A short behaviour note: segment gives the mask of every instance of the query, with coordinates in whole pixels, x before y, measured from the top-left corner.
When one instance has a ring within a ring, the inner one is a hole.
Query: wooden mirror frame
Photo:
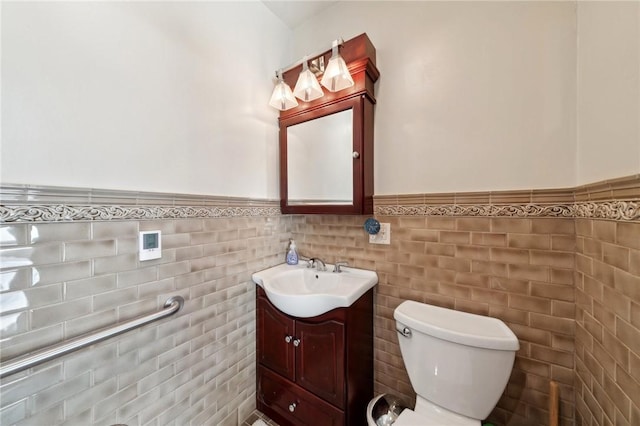
[[[375,48],[365,33],[345,42],[339,50],[348,67],[354,81],[354,86],[337,92],[328,92],[323,87],[324,96],[311,102],[300,101],[297,107],[280,113],[279,122],[280,171],[280,186],[281,208],[283,214],[373,214],[373,151],[374,107],[375,101],[374,84],[380,76],[375,64]],[[353,160],[353,203],[349,205],[315,204],[288,204],[287,142],[287,127],[349,109],[353,109],[353,152],[358,152],[359,157]],[[293,87],[302,68],[301,65],[284,73],[283,77],[286,83]],[[326,64],[331,56],[331,49],[322,54]],[[316,58],[309,58],[310,62]]]

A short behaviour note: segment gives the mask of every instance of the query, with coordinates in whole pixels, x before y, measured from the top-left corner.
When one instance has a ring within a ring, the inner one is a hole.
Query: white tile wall
[[[290,217],[253,217],[69,223],[10,224],[0,225],[0,317],[1,355],[3,360],[130,318],[159,310],[170,295],[178,294],[185,298],[185,307],[173,316],[3,379],[0,385],[0,424],[5,425],[109,425],[120,422],[129,425],[235,425],[255,408],[255,286],[250,280],[251,272],[280,263],[290,234]],[[139,263],[136,243],[138,230],[162,229],[163,233],[163,258]]]

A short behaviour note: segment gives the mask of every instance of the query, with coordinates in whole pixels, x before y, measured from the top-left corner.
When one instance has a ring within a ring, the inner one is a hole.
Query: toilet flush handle
[[[407,327],[406,326],[401,329],[400,328],[396,328],[396,331],[406,338],[411,338],[412,334],[411,330]]]

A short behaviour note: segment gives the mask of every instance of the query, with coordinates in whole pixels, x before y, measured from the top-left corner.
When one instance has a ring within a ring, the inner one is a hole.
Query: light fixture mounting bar
[[[331,51],[332,47],[330,48],[304,56],[299,60],[285,67],[279,69],[275,71],[276,77],[278,77],[278,72],[282,73],[282,76],[286,72],[295,68],[303,64],[305,60],[309,61],[318,57],[322,56],[327,53]],[[332,42],[331,47],[335,43],[340,46],[344,45],[344,41],[341,37]]]

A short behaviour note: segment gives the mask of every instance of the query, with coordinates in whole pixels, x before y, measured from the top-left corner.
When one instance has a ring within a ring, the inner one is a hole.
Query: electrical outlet
[[[376,234],[369,236],[369,242],[375,244],[383,244],[390,245],[390,234],[391,232],[390,227],[390,223],[380,223],[380,231]]]

